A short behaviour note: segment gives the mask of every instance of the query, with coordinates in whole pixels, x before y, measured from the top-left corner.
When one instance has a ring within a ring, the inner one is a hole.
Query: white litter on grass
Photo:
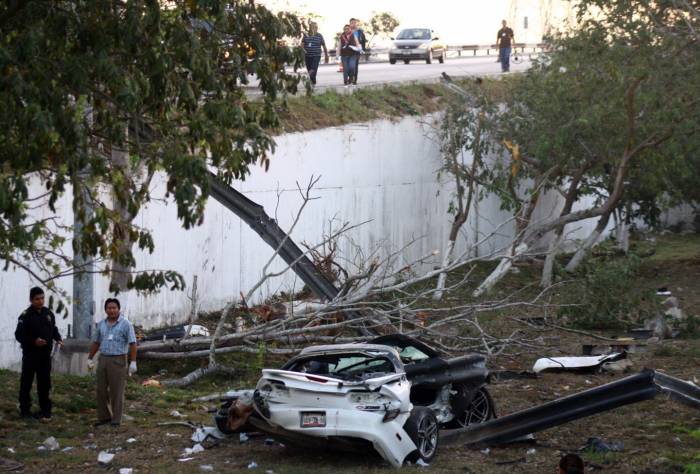
[[[42,451],[44,451],[48,449],[44,446],[42,445],[37,447],[37,450]]]
[[[101,464],[105,465],[111,463],[115,456],[115,455],[106,451],[101,451],[98,455],[98,463]]]
[[[490,453],[490,449],[489,448],[485,448],[485,449],[480,450],[481,453],[485,455],[488,455]]]
[[[42,444],[45,448],[52,451],[56,450],[60,448],[60,446],[57,440],[52,435],[45,440]]]
[[[536,453],[536,449],[535,448],[531,448],[526,451],[527,456],[528,455],[534,455]]]
[[[582,369],[598,366],[609,360],[614,360],[621,357],[621,353],[613,353],[600,356],[568,357],[547,357],[539,359],[536,361],[533,367],[533,372],[538,373],[547,370]]]
[[[249,439],[248,435],[245,433],[239,433],[239,441],[240,443],[244,443],[248,441]]]
[[[16,452],[14,448],[10,447],[9,448],[8,446],[7,451],[13,454],[17,453]]]
[[[427,463],[421,459],[418,459],[415,464],[420,467],[429,467],[430,465],[431,464]]]
[[[214,467],[211,465],[200,465],[200,470],[205,471],[214,471]]]
[[[258,467],[258,464],[254,461],[253,461],[249,463],[248,468],[249,469],[254,469]]]
[[[194,325],[184,325],[184,329],[187,334],[188,330],[190,336],[198,336],[209,337],[210,335],[209,329],[201,325],[192,324]]]
[[[209,426],[199,428],[194,432],[191,438],[192,442],[200,443],[207,439],[210,436],[216,439],[220,440],[228,437],[223,433],[216,427],[207,427]]]
[[[173,410],[169,413],[170,415],[170,416],[178,418],[185,418],[186,416],[182,414],[177,410]]]
[[[195,459],[192,457],[188,457],[186,458],[181,458],[177,461],[183,462],[185,462]]]
[[[127,439],[126,442],[127,443],[132,444],[130,443],[134,443],[138,440],[137,439],[132,437],[132,438]]]
[[[120,468],[119,470],[119,474],[133,474],[133,469],[131,468]]]
[[[201,444],[197,443],[191,448],[185,448],[183,455],[187,456],[201,452],[205,450],[203,446]]]
[[[75,448],[71,447],[66,447],[61,450],[63,452],[69,452],[73,450]]]
[[[177,434],[166,432],[166,437],[181,437],[181,435],[179,434]]]

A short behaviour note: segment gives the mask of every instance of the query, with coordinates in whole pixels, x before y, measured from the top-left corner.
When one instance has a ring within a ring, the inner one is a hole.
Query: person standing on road
[[[356,51],[357,59],[355,66],[355,70],[354,75],[351,80],[352,84],[355,85],[357,84],[358,73],[360,60],[361,55],[365,52],[366,48],[366,44],[367,40],[363,30],[359,26],[359,20],[355,18],[351,18],[349,22],[352,31],[358,43],[362,50]]]
[[[136,357],[137,350],[135,332],[131,323],[121,314],[119,301],[115,298],[107,298],[104,307],[107,317],[99,322],[94,333],[88,357],[88,368],[91,372],[95,367],[94,357],[99,349],[100,355],[97,366],[97,421],[94,426],[109,424],[116,427],[120,425],[122,419],[127,370],[127,351],[131,361],[128,367],[128,376],[132,375],[137,372]]]
[[[19,395],[20,415],[24,418],[31,418],[31,390],[35,376],[37,381],[37,389],[40,412],[34,416],[41,420],[50,420],[52,415],[52,403],[50,399],[52,350],[54,340],[59,347],[63,346],[62,339],[55,323],[55,316],[44,304],[45,295],[43,289],[36,287],[30,289],[30,306],[19,316],[14,338],[21,344],[23,353]]]
[[[343,78],[345,87],[352,84],[352,80],[355,78],[355,74],[357,63],[359,56],[357,52],[361,48],[357,39],[351,29],[350,25],[344,25],[343,32],[340,38],[340,52],[343,68]]]
[[[509,72],[510,64],[510,57],[512,46],[514,42],[514,33],[512,29],[507,26],[506,20],[502,20],[502,27],[497,34],[497,45],[499,49],[499,60],[501,64],[502,72]]]
[[[321,52],[323,51],[326,65],[329,61],[329,58],[327,48],[323,36],[318,31],[318,25],[314,22],[309,22],[309,34],[304,34],[302,40],[303,48],[305,52],[305,63],[312,84],[316,86],[316,77],[321,58]]]

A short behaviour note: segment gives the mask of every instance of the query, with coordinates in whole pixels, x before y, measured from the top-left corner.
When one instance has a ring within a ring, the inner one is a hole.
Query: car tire
[[[431,64],[432,62],[432,50],[429,50],[426,57],[426,64]]]
[[[471,400],[463,412],[455,416],[455,418],[447,424],[447,428],[462,428],[472,424],[481,423],[488,421],[496,417],[495,406],[492,398],[485,386],[481,388],[475,392]],[[462,385],[455,388],[459,391],[464,390],[470,390],[467,386]]]
[[[410,64],[410,60],[409,59],[405,59],[403,60],[404,64]]]
[[[438,60],[440,64],[443,64],[445,60],[446,56],[446,49],[444,49],[443,48],[442,53]]]
[[[416,462],[420,460],[426,463],[430,463],[437,453],[439,438],[439,424],[432,410],[426,407],[415,406],[412,411],[403,428],[417,447],[418,448],[406,457],[407,461]]]
[[[394,58],[390,58],[389,61],[389,63],[393,65],[394,64],[396,64],[396,59]]]

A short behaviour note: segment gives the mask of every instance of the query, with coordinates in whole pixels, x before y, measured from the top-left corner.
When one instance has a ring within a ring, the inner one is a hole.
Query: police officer
[[[51,357],[54,340],[62,348],[63,342],[55,323],[55,316],[49,309],[44,306],[44,292],[40,287],[35,287],[30,290],[30,305],[19,317],[15,335],[16,340],[20,343],[23,351],[19,398],[21,416],[26,418],[31,417],[31,390],[35,375],[37,380],[37,388],[40,410],[36,417],[40,419],[50,420],[52,405],[49,395],[51,384]]]

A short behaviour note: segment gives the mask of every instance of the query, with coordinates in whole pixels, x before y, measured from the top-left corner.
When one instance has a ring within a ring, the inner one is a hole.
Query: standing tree
[[[37,218],[31,208],[46,205],[53,213],[60,197],[72,190],[73,210],[83,223],[82,238],[73,242],[74,252],[103,263],[99,270],[111,274],[113,290],[153,290],[163,286],[180,289],[184,283],[178,274],[165,270],[134,273],[133,245],[152,251],[155,244],[148,230],[135,224],[136,214],[152,199],[150,183],[156,173],[167,175],[167,198],[173,201],[185,229],[201,223],[208,192],[208,169],[215,169],[224,180],[242,179],[256,161],[268,167],[268,154],[275,144],[266,129],[278,123],[274,103],[280,94],[296,91],[300,79],[296,73],[286,72],[285,65],[301,66],[300,54],[284,45],[283,38],[299,36],[302,26],[294,14],[274,14],[251,1],[183,1],[161,2],[155,0],[95,1],[9,1],[0,5],[0,253],[0,260],[32,272],[35,278],[52,288],[56,277],[83,270],[73,266],[72,256],[61,251],[68,236],[53,216]],[[243,90],[252,74],[258,78],[263,100],[251,101]]]
[[[399,25],[399,20],[391,12],[374,12],[373,15],[366,24],[366,33],[371,35],[371,36],[367,43],[371,46],[376,36],[387,36],[393,32]]]

